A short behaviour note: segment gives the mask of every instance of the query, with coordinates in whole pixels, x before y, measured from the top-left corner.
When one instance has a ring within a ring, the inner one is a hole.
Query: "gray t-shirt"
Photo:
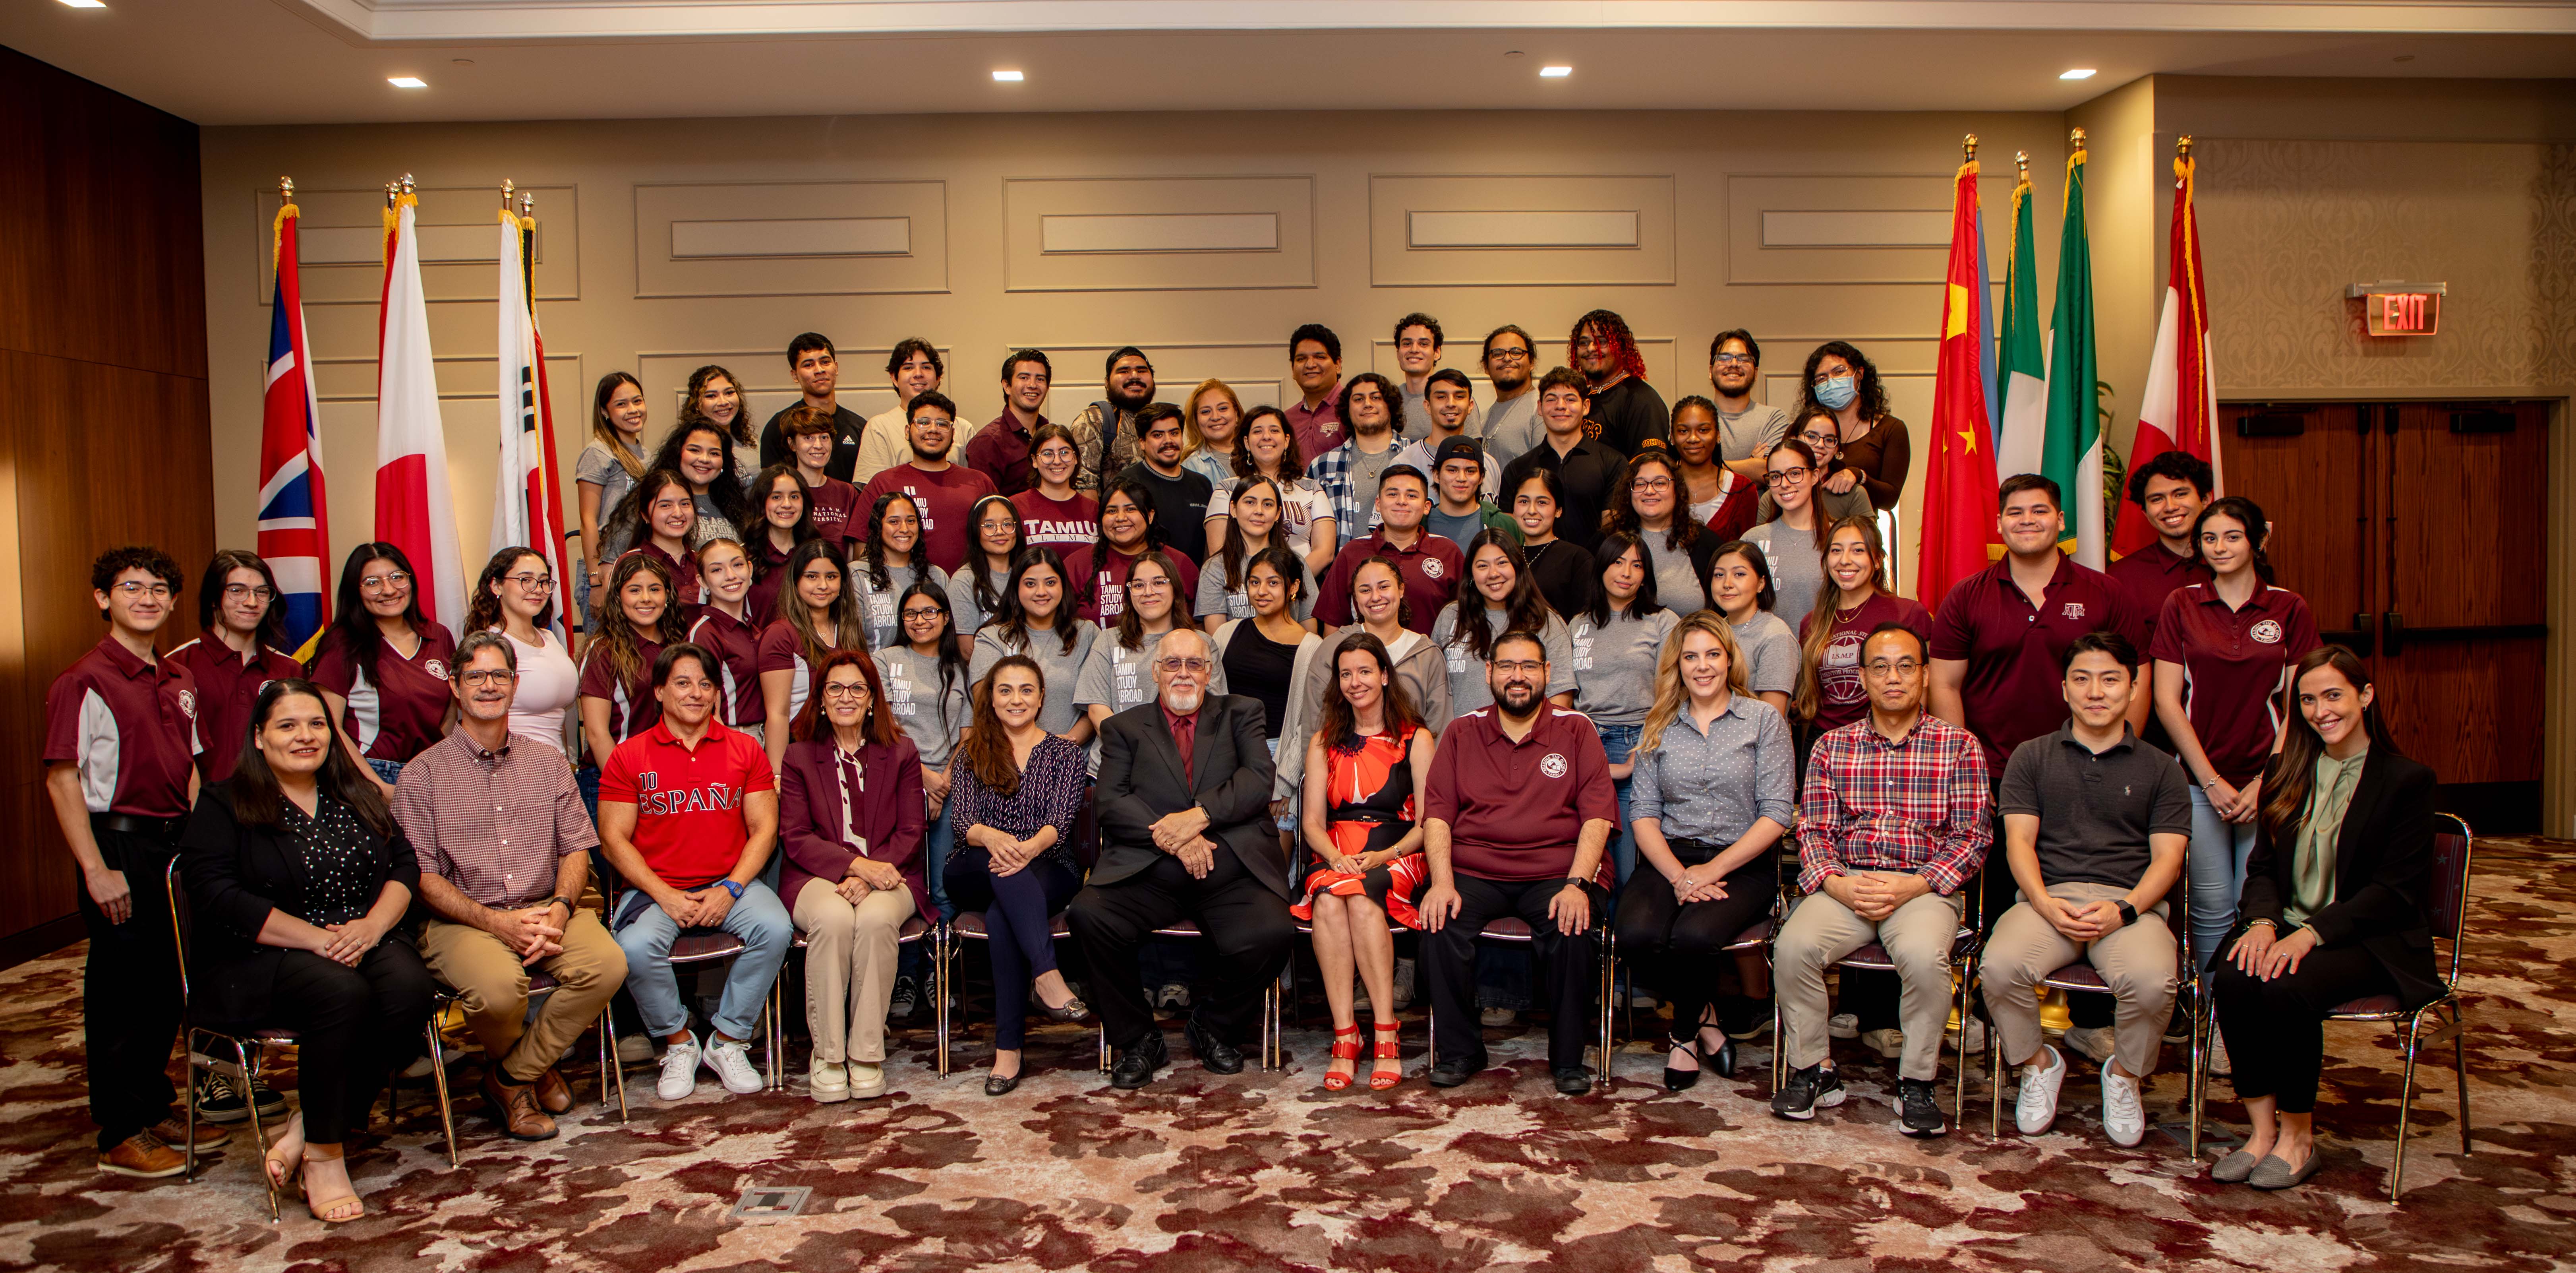
[[[956,634],[970,637],[988,621],[990,613],[976,602],[974,570],[970,564],[947,577],[946,588]],[[1007,575],[995,579],[996,591],[1007,584]]]
[[[931,770],[945,767],[960,732],[970,720],[966,668],[957,668],[954,684],[942,687],[938,656],[921,654],[907,645],[880,646],[872,655],[882,678],[888,706],[903,731],[919,751],[922,764]]]
[[[885,589],[874,588],[865,565],[857,553],[853,553],[848,577],[856,589],[872,650],[903,643],[904,639],[900,622],[900,600],[904,592],[920,577],[915,567],[888,565],[886,572],[889,583]],[[928,583],[946,592],[948,577],[934,565],[928,568]]]
[[[1794,628],[1796,623],[1810,614],[1825,578],[1821,552],[1815,547],[1812,532],[1792,528],[1776,520],[1760,524],[1746,532],[1745,539],[1763,549],[1777,596],[1772,610]]]
[[[1705,585],[1687,548],[1666,547],[1668,536],[1665,532],[1644,531],[1641,535],[1651,560],[1658,604],[1676,612],[1686,614],[1706,607]]]
[[[1794,694],[1800,672],[1801,654],[1794,632],[1776,613],[1757,611],[1744,622],[1730,625],[1745,656],[1748,690],[1755,694],[1774,692]]]
[[[599,544],[584,544],[584,550],[603,560],[610,558],[607,541],[612,538],[609,521],[617,505],[633,487],[636,479],[630,475],[605,444],[592,440],[577,457],[574,473],[577,482],[587,482],[600,487],[597,516],[603,542]],[[578,518],[578,503],[571,512]],[[613,538],[622,539],[631,537],[620,535]]]
[[[1192,613],[1199,618],[1218,616],[1228,619],[1250,619],[1254,613],[1246,591],[1240,588],[1226,588],[1226,573],[1221,550],[1212,550],[1210,557],[1201,569]],[[1293,610],[1296,618],[1303,621],[1312,617],[1318,586],[1311,567],[1300,557],[1299,564],[1302,587]],[[1247,577],[1251,568],[1248,559],[1244,567]]]
[[[1462,516],[1454,517],[1440,510],[1435,506],[1427,516],[1426,527],[1431,533],[1450,540],[1463,552],[1477,533],[1485,529],[1481,508]]]
[[[2071,724],[2018,745],[2007,763],[1997,798],[1998,813],[2036,816],[2040,822],[2035,848],[2043,883],[2089,882],[2132,888],[2143,878],[2151,860],[2148,836],[2159,833],[2190,835],[2193,822],[2188,780],[2176,760],[2124,729],[2124,740],[2098,755],[2075,739]]]
[[[1506,466],[1538,445],[1544,434],[1543,423],[1534,411],[1539,396],[1533,387],[1516,396],[1493,403],[1484,413],[1484,442],[1487,450],[1496,459]]]
[[[1452,719],[1490,705],[1493,701],[1484,660],[1476,655],[1458,634],[1458,608],[1454,602],[1444,607],[1432,626],[1431,641],[1445,656]],[[1544,693],[1549,696],[1576,691],[1575,657],[1570,634],[1563,619],[1551,611],[1539,635],[1549,664],[1549,679]],[[1491,634],[1498,637],[1511,625],[1504,611],[1487,607],[1484,614]],[[1443,720],[1434,727],[1446,726]]]
[[[1575,618],[1569,628],[1576,690],[1575,709],[1591,718],[1596,725],[1640,725],[1653,704],[1656,688],[1654,679],[1662,647],[1680,620],[1671,609],[1659,608],[1635,619],[1615,612],[1608,623],[1597,628],[1589,613]]]
[[[1066,651],[1056,631],[1032,631],[1029,649],[1006,642],[1001,628],[988,625],[977,633],[970,664],[971,680],[979,685],[1006,654],[1025,654],[1038,664],[1044,680],[1045,700],[1037,722],[1049,733],[1067,734],[1081,715],[1074,702],[1078,676],[1100,634],[1098,626],[1087,620],[1073,620],[1075,637],[1071,651]]]
[[[1381,474],[1394,464],[1402,449],[1399,443],[1373,455],[1357,445],[1352,447],[1348,473],[1350,488],[1362,518],[1375,522],[1375,504]],[[1367,528],[1337,527],[1339,534],[1344,544],[1367,533]]]
[[[1755,404],[1743,412],[1730,414],[1721,409],[1718,413],[1719,431],[1719,458],[1723,463],[1751,459],[1779,445],[1786,437],[1790,423],[1786,410],[1775,405]]]

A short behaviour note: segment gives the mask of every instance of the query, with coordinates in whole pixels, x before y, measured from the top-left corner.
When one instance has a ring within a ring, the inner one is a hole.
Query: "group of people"
[[[1761,348],[1740,329],[1711,342],[1711,397],[1660,398],[1617,314],[1593,311],[1571,333],[1575,366],[1534,374],[1532,338],[1508,325],[1483,341],[1492,402],[1439,362],[1441,325],[1414,313],[1393,332],[1403,378],[1341,375],[1339,337],[1310,323],[1289,342],[1299,404],[1247,410],[1221,381],[1161,404],[1143,351],[1109,356],[1106,397],[1063,426],[1047,421],[1048,356],[1023,349],[1004,362],[1005,414],[962,437],[934,346],[906,340],[887,366],[905,405],[869,420],[838,406],[832,342],[807,333],[787,353],[805,396],[754,433],[732,374],[707,366],[649,461],[638,382],[609,374],[580,467],[579,615],[559,616],[546,555],[506,546],[483,568],[459,637],[423,616],[411,563],[390,543],[352,549],[310,668],[281,653],[277,579],[252,553],[218,552],[199,584],[200,638],[158,650],[184,578],[158,549],[113,549],[92,570],[108,637],[57,680],[48,701],[48,791],[84,880],[90,1091],[102,1170],[157,1177],[246,1115],[285,1107],[254,1075],[200,1077],[193,1134],[164,1071],[183,1005],[168,876],[190,903],[190,1018],[296,1028],[302,1105],[265,1165],[328,1222],[362,1215],[343,1155],[443,989],[486,1054],[481,1090],[508,1135],[543,1140],[572,1100],[556,1064],[603,1012],[660,1051],[660,1097],[763,1088],[750,1045],[792,952],[801,947],[811,1098],[828,1103],[884,1093],[887,1017],[918,980],[906,934],[981,915],[997,1010],[987,1093],[1018,1085],[1029,1015],[1102,1026],[1115,1089],[1143,1088],[1170,1060],[1155,1004],[1187,1006],[1184,1036],[1201,1065],[1232,1074],[1304,929],[1334,1024],[1323,1087],[1402,1083],[1400,1012],[1418,980],[1431,1009],[1429,1083],[1454,1088],[1485,1068],[1479,934],[1507,916],[1527,925],[1556,1089],[1581,1094],[1603,931],[1670,1012],[1663,1083],[1678,1092],[1776,1024],[1787,1066],[1771,1111],[1801,1120],[1844,1099],[1829,1040],[1857,1035],[1896,1061],[1900,1130],[1945,1133],[1935,1082],[1961,940],[1984,933],[1982,997],[2030,1134],[2052,1124],[2072,1048],[2098,1061],[2104,1131],[2131,1146],[2181,985],[2212,1002],[2254,1135],[2216,1174],[2278,1188],[2308,1176],[2324,1011],[2359,994],[2438,995],[2425,936],[2433,780],[2379,726],[2368,671],[2272,579],[2260,507],[2213,493],[2207,465],[2169,452],[2128,479],[2161,542],[2098,573],[2067,557],[2064,494],[2036,474],[2000,485],[2001,559],[1927,609],[1891,591],[1879,518],[1905,484],[1909,446],[1869,359],[1842,341],[1811,351],[1793,410],[1753,403]],[[2041,981],[2080,958],[2106,983],[2055,1045],[2040,1028]],[[738,944],[701,1014],[671,956],[682,939],[722,932]],[[1893,977],[1836,967],[1876,942]],[[1156,935],[1188,920],[1200,937],[1176,956]]]

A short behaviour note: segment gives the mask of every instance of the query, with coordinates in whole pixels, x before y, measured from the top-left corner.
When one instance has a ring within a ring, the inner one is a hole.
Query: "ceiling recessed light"
[[[996,70],[991,73],[994,82],[1020,82],[1024,80],[1024,73],[1019,70]]]
[[[427,87],[425,80],[411,76],[396,76],[388,78],[388,82],[395,87],[407,89],[423,89]]]
[[[2098,71],[2094,68],[2077,68],[2062,72],[2059,78],[2063,80],[2082,80],[2092,78]]]
[[[104,0],[60,0],[65,6],[80,9],[102,9],[106,7]]]
[[[1561,78],[1570,76],[1573,67],[1565,65],[1550,65],[1541,67],[1539,75],[1544,78]]]

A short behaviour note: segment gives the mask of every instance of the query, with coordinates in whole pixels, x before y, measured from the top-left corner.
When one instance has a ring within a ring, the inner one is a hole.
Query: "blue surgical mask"
[[[1848,407],[1856,400],[1857,390],[1855,378],[1847,374],[1828,378],[1814,387],[1814,397],[1819,404],[1830,410],[1839,411]]]

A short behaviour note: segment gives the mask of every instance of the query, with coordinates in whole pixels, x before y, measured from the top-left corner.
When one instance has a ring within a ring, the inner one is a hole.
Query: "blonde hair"
[[[1197,412],[1202,399],[1211,394],[1221,394],[1233,405],[1237,419],[1236,450],[1241,453],[1245,426],[1244,409],[1239,397],[1226,383],[1219,379],[1211,378],[1202,382],[1189,397],[1183,414],[1184,436],[1184,457],[1198,453],[1206,445],[1197,425]]]
[[[1728,660],[1727,687],[1733,696],[1745,696],[1749,694],[1746,665],[1739,642],[1723,616],[1713,610],[1700,610],[1683,617],[1664,644],[1657,661],[1655,700],[1644,721],[1635,752],[1653,752],[1660,744],[1664,729],[1678,718],[1690,700],[1680,672],[1679,661],[1685,639],[1694,632],[1711,635]]]

